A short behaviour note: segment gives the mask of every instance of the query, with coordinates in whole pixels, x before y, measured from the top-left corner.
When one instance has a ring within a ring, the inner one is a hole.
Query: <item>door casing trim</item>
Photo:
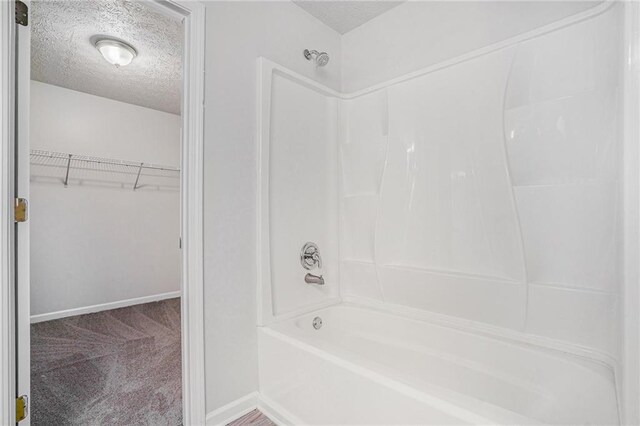
[[[181,198],[182,220],[181,230],[182,240],[182,350],[183,420],[185,425],[204,425],[206,417],[205,395],[204,347],[203,208],[204,69],[205,65],[205,8],[202,3],[182,0],[152,0],[149,5],[178,16],[183,20],[184,28],[182,126],[182,160]],[[0,136],[0,192],[2,199],[0,206],[0,424],[15,424],[16,377],[15,312],[13,232],[14,169],[15,105],[15,48],[14,1],[0,2],[0,85],[3,95],[0,101],[0,118],[2,126]]]

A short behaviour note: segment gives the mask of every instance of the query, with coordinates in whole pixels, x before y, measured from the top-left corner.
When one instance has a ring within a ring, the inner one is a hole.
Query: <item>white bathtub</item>
[[[611,368],[601,363],[561,352],[503,338],[491,337],[429,322],[405,318],[373,309],[341,304],[259,329],[260,361],[260,391],[262,398],[291,422],[302,424],[344,425],[349,424],[587,424],[610,425],[619,423],[614,378]],[[312,325],[314,317],[321,317],[324,325],[317,331]]]

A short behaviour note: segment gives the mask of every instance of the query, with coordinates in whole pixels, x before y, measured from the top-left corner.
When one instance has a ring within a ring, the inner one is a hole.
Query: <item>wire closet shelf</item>
[[[122,186],[130,186],[134,191],[144,186],[165,186],[174,187],[180,176],[180,168],[157,164],[75,154],[40,150],[30,150],[30,162],[33,167],[32,172],[37,169],[38,173],[62,182],[66,187],[70,183],[70,179],[80,181],[108,181],[112,183],[118,183]]]

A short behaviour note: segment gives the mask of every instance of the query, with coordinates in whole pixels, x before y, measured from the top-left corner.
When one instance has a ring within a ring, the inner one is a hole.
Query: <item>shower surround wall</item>
[[[260,188],[265,197],[261,206],[269,209],[261,215],[274,238],[260,240],[262,247],[263,265],[271,265],[262,279],[271,283],[269,301],[263,308],[264,317],[258,320],[265,324],[273,317],[287,315],[330,301],[337,302],[339,294],[338,185],[337,126],[338,99],[292,80],[284,74],[263,69],[266,78],[262,85],[271,88],[269,97],[265,96],[262,100],[269,114],[262,122],[263,138],[272,142],[263,146],[261,172],[264,177],[261,181],[270,183]],[[299,254],[305,242],[314,242],[318,246],[322,267],[309,271],[303,268],[300,263]],[[325,285],[300,285],[308,272],[325,277]],[[273,65],[264,60],[263,68],[268,68]]]
[[[379,89],[343,102],[340,152],[343,181],[341,199],[341,292],[347,299],[381,302],[497,326],[565,342],[616,357],[616,317],[620,256],[620,219],[619,176],[621,152],[618,115],[621,32],[621,7],[615,6],[600,15],[565,28],[428,69],[413,78],[393,84],[382,83]],[[382,26],[389,35],[403,22],[393,18],[390,12],[346,35],[344,55],[366,55],[372,33]]]

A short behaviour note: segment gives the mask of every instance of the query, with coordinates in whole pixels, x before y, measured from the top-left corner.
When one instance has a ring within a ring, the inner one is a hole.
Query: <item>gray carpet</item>
[[[180,305],[179,298],[163,301],[39,323],[31,325],[31,423],[36,426],[45,425],[181,425],[181,372]]]

